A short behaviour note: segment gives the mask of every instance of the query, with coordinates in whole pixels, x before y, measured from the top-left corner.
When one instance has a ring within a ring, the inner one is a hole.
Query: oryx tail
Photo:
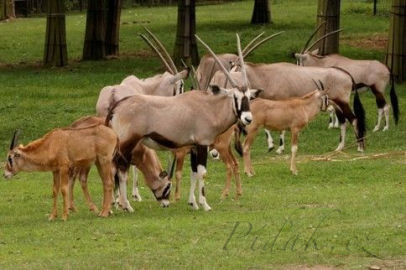
[[[395,85],[394,76],[391,70],[390,71],[390,80],[391,84],[390,97],[393,113],[394,118],[396,126],[398,124],[399,116],[399,109],[398,98],[395,89]]]

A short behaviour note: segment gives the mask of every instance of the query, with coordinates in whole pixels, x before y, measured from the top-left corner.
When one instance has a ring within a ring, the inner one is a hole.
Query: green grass
[[[209,160],[207,184],[208,201],[213,208],[212,212],[192,211],[187,205],[189,169],[185,164],[182,199],[167,209],[161,209],[146,186],[141,181],[141,191],[144,201],[140,203],[131,202],[136,211],[132,215],[119,210],[109,219],[98,218],[88,211],[79,187],[74,191],[79,212],[72,214],[67,222],[47,222],[47,215],[51,208],[51,173],[21,173],[12,181],[0,181],[0,269],[87,269],[91,268],[164,269],[296,269],[304,265],[318,265],[335,266],[341,269],[366,269],[369,265],[376,264],[387,269],[406,269],[406,205],[405,156],[396,154],[405,150],[406,123],[402,117],[397,127],[392,124],[389,132],[371,133],[376,117],[375,101],[371,93],[362,93],[361,98],[367,112],[368,127],[367,156],[379,153],[393,153],[385,158],[350,160],[358,155],[354,147],[333,157],[344,161],[311,161],[312,155],[320,155],[334,150],[338,142],[338,130],[327,130],[327,115],[321,115],[302,132],[299,139],[299,176],[293,177],[288,170],[288,153],[281,156],[266,152],[263,133],[258,137],[253,148],[253,162],[257,175],[252,178],[243,177],[244,196],[236,202],[232,196],[221,202],[220,196],[225,176],[225,166],[220,162]],[[160,63],[138,36],[144,24],[157,34],[172,51],[175,35],[176,7],[160,7],[123,10],[120,43],[122,57],[115,60],[95,62],[79,62],[83,42],[85,18],[83,13],[67,16],[67,32],[70,66],[60,69],[44,69],[37,64],[42,58],[45,26],[45,18],[20,19],[7,23],[0,23],[0,80],[1,84],[0,119],[0,155],[5,157],[10,138],[15,128],[22,128],[21,142],[26,143],[41,136],[52,128],[67,125],[79,117],[93,113],[99,91],[103,86],[116,83],[129,74],[146,77],[162,71]],[[249,60],[256,62],[290,61],[289,54],[301,47],[314,26],[316,7],[315,1],[281,0],[272,5],[274,23],[269,26],[250,26],[249,22],[252,9],[252,1],[197,7],[197,33],[218,52],[235,52],[235,32],[242,33],[243,43],[265,29],[268,34],[283,30],[287,32],[254,53]],[[355,40],[375,34],[385,35],[388,29],[388,17],[374,17],[368,14],[370,3],[344,1],[341,21],[344,31],[341,37]],[[341,53],[354,58],[384,59],[384,51],[353,47],[342,44]],[[96,172],[92,170],[89,182],[92,198],[101,206],[101,185]],[[397,86],[402,112],[406,101],[406,84]],[[354,136],[349,128],[346,145],[353,144]]]

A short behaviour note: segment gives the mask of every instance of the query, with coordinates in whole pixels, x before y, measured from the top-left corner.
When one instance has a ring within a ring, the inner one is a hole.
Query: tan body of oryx
[[[159,149],[175,149],[186,146],[193,146],[191,153],[191,165],[192,169],[191,188],[189,203],[196,209],[198,208],[194,194],[194,190],[199,180],[199,202],[206,211],[211,209],[206,200],[203,177],[206,171],[207,147],[213,143],[217,136],[223,133],[239,120],[244,125],[250,124],[252,118],[249,108],[249,99],[260,91],[248,89],[246,77],[243,86],[238,86],[231,77],[225,67],[219,62],[223,71],[229,78],[234,88],[225,90],[213,85],[209,91],[193,91],[172,97],[164,97],[141,95],[132,96],[118,102],[110,111],[106,120],[119,136],[122,155],[116,162],[125,172],[132,149],[141,142],[152,148]],[[239,38],[237,34],[237,40],[240,62],[243,63]],[[200,38],[196,37],[210,52],[215,55],[210,49]]]
[[[390,80],[390,71],[385,65],[378,61],[374,60],[354,60],[338,54],[334,54],[323,56],[318,55],[318,50],[316,50],[311,52],[307,51],[303,53],[296,53],[295,56],[299,64],[303,66],[330,67],[339,67],[344,69],[350,73],[354,79],[357,88],[365,87],[369,87],[375,96],[378,109],[378,119],[373,131],[377,131],[380,129],[382,117],[385,116],[385,123],[383,131],[386,131],[389,127],[389,106],[386,102],[384,95],[385,89]],[[397,98],[392,81],[391,96],[391,101],[396,122],[398,118],[398,109]]]
[[[188,70],[184,70],[174,75],[168,72],[144,79],[140,79],[133,75],[127,76],[119,85],[108,86],[104,87],[100,92],[98,100],[96,104],[96,111],[98,116],[103,117],[107,115],[109,106],[113,103],[128,96],[140,94],[163,96],[172,96],[183,92],[183,79],[186,79],[188,75]]]
[[[69,173],[72,168],[88,168],[95,162],[103,183],[104,196],[103,203],[103,208],[99,216],[108,217],[111,205],[113,184],[112,177],[112,159],[117,150],[118,144],[118,140],[114,131],[103,125],[91,125],[83,128],[66,128],[54,129],[39,139],[32,142],[25,146],[20,146],[14,147],[14,142],[8,154],[8,162],[6,165],[5,176],[10,177],[21,171],[49,171],[53,172],[53,209],[49,217],[50,221],[57,217],[57,197],[61,190],[64,203],[62,219],[66,220],[69,213]]]
[[[153,150],[148,148],[141,144],[140,144],[133,150],[132,155],[131,164],[135,165],[140,169],[149,188],[153,191],[155,196],[158,198],[162,197],[163,192],[167,186],[170,186],[171,184],[166,174],[164,173],[157,154]],[[70,178],[70,208],[75,209],[73,201],[73,189],[76,177],[79,178],[84,195],[91,211],[97,211],[96,207],[92,201],[88,191],[87,184],[88,174],[90,170],[90,166],[86,167],[83,166],[72,169],[72,174]],[[105,121],[104,117],[87,116],[79,119],[73,123],[70,127],[75,128],[79,128],[94,125],[104,125]],[[123,200],[127,198],[120,195],[120,204],[124,210],[131,212],[135,211],[128,202]],[[168,198],[164,198],[163,200],[168,200]],[[123,186],[119,187],[123,190]],[[115,169],[112,173],[115,174]]]
[[[297,175],[297,170],[295,160],[298,147],[298,137],[299,133],[311,120],[315,118],[320,111],[326,111],[328,104],[328,99],[326,93],[318,90],[315,90],[299,98],[292,98],[285,100],[271,100],[259,98],[251,102],[251,111],[253,115],[253,120],[251,124],[244,129],[247,135],[243,145],[244,170],[247,175],[250,176],[254,175],[250,155],[251,146],[260,128],[264,127],[270,130],[280,131],[287,130],[291,130],[291,158],[290,169],[293,174]]]

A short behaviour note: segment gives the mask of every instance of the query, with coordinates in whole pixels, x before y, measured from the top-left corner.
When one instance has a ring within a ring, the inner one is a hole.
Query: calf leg
[[[57,216],[57,199],[60,187],[60,181],[59,172],[57,171],[55,172],[53,172],[53,206],[51,214],[49,215],[49,219],[50,221],[54,220]]]
[[[229,154],[228,148],[230,147],[228,145],[225,149],[225,147],[221,147],[220,145],[218,146],[216,146],[220,154],[220,157],[223,162],[226,166],[226,179],[225,186],[222,192],[221,198],[223,199],[227,197],[229,195],[229,191],[231,186],[231,179],[233,175],[233,162]]]
[[[96,164],[98,171],[103,183],[103,205],[102,210],[98,216],[105,217],[109,216],[111,207],[112,199],[113,188],[112,169],[112,165],[110,160],[98,159],[96,162]]]
[[[232,166],[234,177],[236,184],[236,198],[237,198],[242,195],[242,188],[240,175],[239,170],[239,164],[232,152],[231,146],[229,143],[228,151],[232,161]]]
[[[181,185],[182,173],[185,156],[186,153],[184,152],[177,152],[175,153],[176,157],[176,164],[175,175],[176,181],[175,196],[175,200],[178,201],[180,200],[181,194]]]
[[[249,128],[249,131],[247,135],[243,144],[243,153],[244,167],[244,171],[247,175],[247,176],[251,177],[255,174],[252,165],[250,153],[251,146],[258,132],[258,127],[254,127],[256,128]]]
[[[99,212],[97,207],[92,200],[89,192],[87,183],[89,171],[90,171],[90,167],[82,169],[81,169],[79,174],[79,178],[81,186],[84,196],[89,208],[89,210],[95,213]]]
[[[60,179],[61,191],[63,198],[63,211],[62,218],[65,222],[67,220],[69,213],[69,206],[70,202],[69,197],[69,169],[67,168],[61,168],[59,172]]]
[[[286,132],[284,129],[282,132],[281,130],[280,137],[280,141],[278,149],[276,151],[277,154],[282,154],[284,152],[285,146],[285,132]]]
[[[274,145],[272,136],[269,130],[268,129],[264,129],[267,141],[268,147],[268,152],[272,151],[274,149]]]
[[[69,210],[73,212],[76,212],[77,210],[74,203],[74,187],[76,179],[76,178],[80,172],[80,169],[78,168],[72,168],[69,173]]]
[[[139,193],[138,184],[138,171],[136,166],[134,164],[133,169],[133,181],[132,196],[135,201],[137,201],[141,202],[142,200],[142,199]]]

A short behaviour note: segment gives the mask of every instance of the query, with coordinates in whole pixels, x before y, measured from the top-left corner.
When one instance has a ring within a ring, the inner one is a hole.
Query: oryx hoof
[[[291,169],[291,171],[292,175],[296,175],[294,176],[298,175],[298,173],[297,169]]]
[[[211,211],[212,209],[207,203],[205,204],[201,204],[205,212],[206,211]]]
[[[199,208],[197,204],[198,203],[190,202],[187,204],[191,206],[193,210],[198,210]]]
[[[98,213],[99,212],[97,207],[94,205],[93,205],[89,207],[89,211],[96,213]]]
[[[49,221],[54,221],[56,219],[57,215],[55,214],[50,214],[48,218]]]
[[[131,213],[135,212],[134,211],[134,210],[130,205],[128,206],[124,208],[123,207],[123,211]]]
[[[220,198],[223,200],[227,198],[229,195],[229,191],[227,190],[228,191],[223,191]]]
[[[268,147],[268,152],[271,152],[274,148],[274,146],[270,146],[272,147]]]
[[[77,212],[77,208],[74,206],[70,206],[69,209],[69,211],[73,212]]]
[[[373,132],[375,132],[379,131],[379,126],[375,126],[373,130]]]
[[[253,172],[245,171],[245,174],[249,177],[253,177],[254,175],[254,173]]]
[[[134,194],[133,193],[132,197],[134,201],[136,201],[141,202],[142,200],[141,196]]]
[[[280,155],[281,154],[283,153],[284,149],[285,148],[278,148],[276,152],[276,153]]]
[[[64,213],[61,218],[63,221],[67,221],[68,217],[68,214]]]
[[[106,218],[113,213],[112,212],[111,210],[109,211],[102,210],[104,211],[100,212],[98,216],[101,217]]]
[[[384,132],[388,130],[389,128],[389,126],[385,126],[382,130]]]

